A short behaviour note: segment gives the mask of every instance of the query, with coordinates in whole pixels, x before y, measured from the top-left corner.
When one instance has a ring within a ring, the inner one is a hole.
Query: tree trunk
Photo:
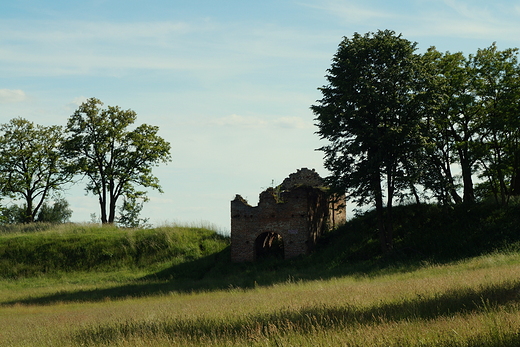
[[[109,216],[108,223],[112,224],[115,222],[116,206],[116,202],[114,197],[111,197],[110,203],[109,206]]]
[[[374,192],[377,219],[379,235],[381,250],[384,253],[388,253],[391,249],[391,241],[387,232],[387,224],[385,221],[385,213],[383,203],[383,198],[381,185],[380,178],[379,174],[374,174],[372,178],[372,188]]]
[[[108,223],[113,224],[115,221],[116,209],[116,205],[117,199],[115,195],[115,184],[113,178],[109,178],[109,193],[110,197],[109,208],[109,214]]]
[[[101,212],[101,220],[102,224],[107,224],[106,203],[100,195],[99,200]]]
[[[385,217],[385,236],[387,248],[387,251],[392,251],[393,249],[393,198],[395,189],[394,184],[394,179],[395,175],[394,168],[394,164],[389,164],[387,170],[387,178],[386,176],[387,184],[387,203]]]
[[[464,201],[463,200],[457,192],[455,188],[454,181],[449,163],[448,161],[445,165],[441,165],[444,172],[446,179],[448,182],[448,191],[455,204],[460,204]]]
[[[468,158],[467,150],[459,149],[460,162],[461,166],[463,183],[463,202],[471,204],[475,202],[474,192],[472,178],[472,172],[470,160]]]
[[[511,178],[511,195],[515,196],[519,196],[520,194],[520,167],[516,166],[513,170],[513,172]]]
[[[515,141],[514,147],[516,148],[513,153],[513,168],[511,178],[510,187],[510,191],[512,196],[519,196],[520,194],[520,152],[518,149],[518,145]]]
[[[24,219],[25,219],[25,223],[30,223],[34,222],[34,218],[32,208],[33,204],[32,197],[28,197],[26,203],[26,209]]]

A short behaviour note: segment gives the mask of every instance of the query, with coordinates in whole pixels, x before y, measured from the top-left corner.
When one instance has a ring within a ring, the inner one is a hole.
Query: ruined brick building
[[[346,217],[345,202],[345,197],[333,196],[327,192],[323,179],[313,170],[302,168],[285,179],[279,187],[267,189],[260,194],[258,206],[251,206],[238,194],[231,203],[231,257],[233,262],[253,261],[265,254],[278,254],[285,258],[289,258],[308,253],[314,248],[319,237],[327,230],[345,222]]]

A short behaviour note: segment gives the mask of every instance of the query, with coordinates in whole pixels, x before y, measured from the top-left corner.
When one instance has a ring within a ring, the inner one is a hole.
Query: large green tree
[[[425,188],[434,191],[442,203],[448,203],[452,201],[456,203],[474,203],[473,177],[475,173],[474,167],[479,157],[479,143],[477,137],[481,124],[475,94],[472,86],[473,72],[466,57],[461,53],[440,53],[434,48],[430,48],[423,56],[423,63],[429,75],[427,86],[428,99],[424,106],[426,110],[423,122],[423,135],[429,144],[425,147],[427,168],[424,183]],[[463,198],[459,195],[452,170],[452,164],[458,164],[461,173],[463,189]]]
[[[487,178],[489,186],[499,204],[505,205],[510,195],[520,195],[520,72],[520,67],[518,61],[518,49],[508,49],[501,51],[494,44],[487,48],[478,50],[476,54],[469,57],[473,71],[473,88],[478,107],[480,122],[479,140],[482,145],[482,154],[479,159],[483,169],[482,176]]]
[[[71,175],[64,171],[65,163],[60,153],[60,147],[62,143],[62,128],[58,126],[40,126],[21,118],[16,118],[7,123],[0,125],[0,189],[3,194],[24,201],[23,214],[21,218],[24,222],[33,222],[38,213],[51,194],[62,189],[64,184],[70,182]]]
[[[70,168],[71,172],[82,174],[88,179],[86,191],[98,196],[101,212],[101,220],[103,224],[115,222],[118,198],[142,198],[146,197],[146,192],[136,190],[136,186],[148,187],[162,191],[157,177],[152,174],[152,168],[162,162],[168,162],[170,158],[170,144],[158,135],[158,127],[143,124],[131,129],[136,119],[136,113],[131,110],[124,110],[116,106],[109,106],[102,109],[103,103],[95,98],[90,98],[80,106],[76,112],[69,118],[67,125],[67,136],[64,145],[64,152],[70,161]]]
[[[414,157],[419,154],[421,146],[420,129],[421,113],[420,100],[422,95],[423,69],[420,63],[420,56],[415,53],[416,45],[391,31],[387,30],[361,35],[357,33],[341,42],[326,77],[329,84],[321,88],[323,98],[311,108],[316,116],[319,135],[330,143],[321,148],[325,156],[325,167],[331,171],[330,181],[336,188],[347,192],[347,197],[355,201],[358,205],[374,204],[377,212],[381,247],[384,252],[392,250],[392,204],[397,194],[409,191],[414,183],[410,178],[417,176],[414,172]]]
[[[427,141],[426,154],[427,174],[423,183],[425,188],[436,191],[436,195],[447,196],[447,190],[455,203],[475,203],[474,179],[477,175],[487,180],[479,185],[480,196],[493,194],[498,203],[504,205],[511,194],[516,195],[520,193],[520,106],[520,69],[517,58],[518,49],[507,49],[500,52],[494,44],[485,49],[479,49],[477,53],[466,58],[462,53],[440,53],[432,48],[423,56],[424,64],[430,72],[428,83],[429,102],[423,106],[427,109],[423,125],[423,135]],[[463,199],[458,194],[450,167],[454,164],[459,167],[462,180]]]

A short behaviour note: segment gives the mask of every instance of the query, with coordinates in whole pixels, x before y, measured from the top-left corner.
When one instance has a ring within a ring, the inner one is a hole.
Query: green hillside
[[[140,280],[166,281],[168,286],[176,290],[191,290],[225,288],[232,286],[245,288],[282,282],[288,279],[315,279],[377,271],[393,271],[402,267],[413,267],[425,263],[442,263],[499,251],[515,251],[520,248],[520,205],[500,209],[489,205],[461,206],[454,209],[446,209],[431,205],[413,205],[394,208],[395,228],[395,250],[388,254],[380,254],[374,212],[369,212],[352,219],[344,226],[327,234],[321,239],[315,252],[309,255],[287,260],[272,256],[255,263],[231,263],[229,253],[229,238],[209,229],[172,226],[141,230],[134,230],[88,225],[67,225],[43,228],[39,230],[21,230],[0,233],[0,278],[13,279],[78,272],[87,273],[105,273],[126,271],[132,278],[139,272]]]
[[[209,229],[171,226],[145,230],[132,230],[86,225],[32,225],[0,232],[0,346],[7,346],[290,346],[470,346],[511,347],[520,345],[520,263],[519,210],[516,206],[500,209],[482,205],[464,209],[444,210],[433,206],[402,206],[396,209],[395,248],[391,254],[380,254],[373,213],[369,212],[348,222],[345,226],[324,236],[313,254],[288,260],[270,256],[255,263],[231,264],[228,239]]]
[[[35,231],[26,231],[22,228],[16,232],[5,232],[0,235],[0,277],[12,279],[36,276],[75,272],[104,272],[128,270],[154,271],[163,267],[181,264],[203,258],[211,258],[228,246],[229,240],[214,231],[202,228],[182,227],[163,227],[141,230],[121,229],[111,226],[83,225],[71,225],[48,226]]]

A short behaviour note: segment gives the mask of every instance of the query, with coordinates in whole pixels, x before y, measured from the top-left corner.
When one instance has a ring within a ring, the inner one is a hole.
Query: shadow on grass
[[[165,270],[144,277],[119,286],[104,288],[100,288],[85,290],[61,291],[54,294],[38,297],[33,297],[25,299],[2,303],[1,306],[8,306],[17,304],[34,305],[51,305],[56,303],[79,302],[95,302],[135,297],[142,297],[155,295],[159,295],[172,292],[192,292],[225,289],[226,285],[208,277],[214,267],[215,263],[221,263],[223,259],[229,255],[229,247],[221,252],[194,260],[175,265]]]
[[[345,306],[341,307],[321,306],[306,307],[294,310],[285,310],[269,314],[246,315],[227,320],[206,318],[188,319],[175,319],[163,321],[133,320],[90,327],[78,332],[74,339],[78,342],[109,343],[132,336],[145,336],[164,335],[176,338],[185,338],[191,341],[210,336],[215,339],[247,339],[253,331],[268,338],[278,334],[282,331],[304,334],[313,331],[320,331],[358,325],[417,320],[431,320],[445,316],[452,316],[456,314],[489,313],[501,306],[520,302],[520,282],[507,282],[500,285],[493,285],[476,290],[464,288],[440,293],[432,297],[421,297],[386,303],[379,303],[366,307],[357,307]],[[517,346],[520,341],[520,335],[515,333],[514,336],[502,336],[501,340],[489,346]]]
[[[269,258],[253,263],[231,264],[229,247],[222,251],[208,256],[179,264],[137,280],[122,284],[116,287],[64,292],[5,303],[3,305],[23,304],[44,305],[59,302],[92,302],[130,297],[140,297],[171,292],[191,292],[220,290],[230,288],[252,288],[258,285],[264,286],[291,281],[306,281],[345,276],[374,277],[384,274],[413,271],[424,266],[425,262],[442,264],[500,249],[502,244],[515,245],[515,251],[520,250],[520,206],[504,210],[498,210],[483,206],[467,210],[457,210],[448,213],[434,206],[404,206],[394,211],[398,224],[395,229],[395,250],[391,255],[381,256],[379,249],[374,216],[371,212],[348,223],[343,227],[322,237],[314,254],[287,260]]]
[[[320,280],[341,276],[366,276],[366,272],[371,272],[375,277],[380,270],[386,274],[394,272],[412,271],[420,265],[411,264],[399,266],[394,265],[383,268],[378,264],[370,263],[360,263],[343,266],[335,266],[331,269],[327,269],[319,264],[312,264],[315,259],[311,256],[303,256],[288,260],[269,258],[253,263],[231,263],[230,258],[230,248],[226,247],[223,251],[201,258],[175,265],[169,268],[119,286],[84,290],[61,291],[54,294],[38,297],[34,297],[2,303],[1,306],[8,306],[17,304],[32,305],[51,305],[56,303],[79,302],[94,302],[159,295],[173,292],[188,293],[241,288],[248,289],[258,286],[266,286],[286,282]]]

